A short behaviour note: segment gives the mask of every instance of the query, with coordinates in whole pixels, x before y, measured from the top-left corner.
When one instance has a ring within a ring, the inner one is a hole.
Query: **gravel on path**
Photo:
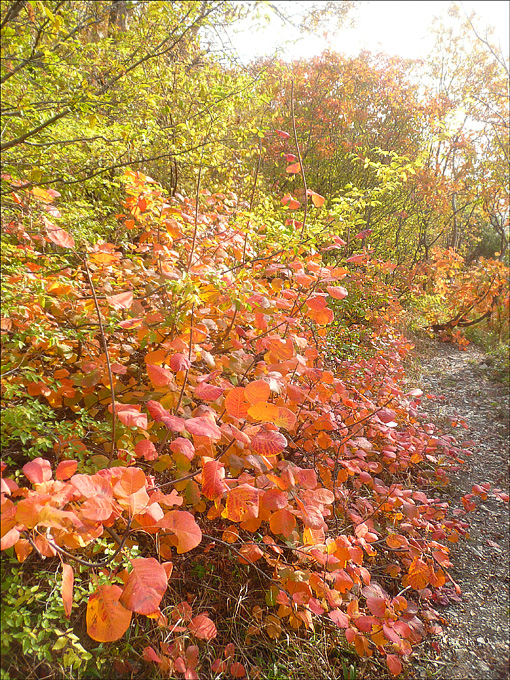
[[[468,538],[450,545],[453,568],[449,571],[462,590],[462,596],[436,603],[437,609],[446,622],[432,643],[427,643],[414,661],[415,677],[442,680],[501,680],[509,677],[509,504],[489,494],[486,500],[478,500],[477,509],[466,516],[470,526]],[[481,350],[471,345],[463,352],[453,345],[430,340],[418,340],[415,348],[413,387],[419,386],[423,390],[420,417],[426,423],[434,423],[443,434],[453,434],[459,442],[471,441],[468,448],[472,453],[460,469],[449,475],[450,483],[442,492],[452,507],[462,508],[461,497],[471,491],[473,485],[486,482],[508,494],[509,463],[509,394],[506,386],[491,379],[491,371]]]

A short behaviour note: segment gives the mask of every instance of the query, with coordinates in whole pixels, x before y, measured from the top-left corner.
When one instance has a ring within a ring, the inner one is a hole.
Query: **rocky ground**
[[[450,572],[463,591],[459,599],[437,608],[445,620],[442,632],[420,652],[413,664],[416,677],[444,680],[499,680],[509,677],[509,504],[490,496],[484,501],[478,500],[478,509],[468,515],[471,526],[468,538],[450,546],[454,565]],[[425,421],[434,423],[446,434],[453,434],[458,441],[473,440],[472,454],[461,469],[450,476],[450,484],[445,493],[452,506],[462,507],[460,498],[471,491],[471,485],[486,482],[508,493],[509,467],[509,398],[508,387],[494,380],[491,369],[482,351],[473,346],[462,352],[453,345],[429,340],[416,341],[413,387],[420,387],[424,392],[420,415]],[[464,428],[457,423],[462,419],[466,422]]]

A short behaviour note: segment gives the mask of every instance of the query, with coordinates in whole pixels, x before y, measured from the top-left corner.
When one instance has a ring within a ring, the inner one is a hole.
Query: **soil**
[[[509,677],[509,504],[489,494],[487,500],[478,499],[478,508],[467,516],[470,526],[468,538],[450,546],[453,566],[450,570],[452,578],[461,586],[462,594],[457,600],[436,608],[445,621],[435,640],[424,646],[413,661],[415,677],[442,680],[499,680]],[[460,498],[471,491],[472,485],[485,482],[508,493],[509,467],[509,398],[508,387],[494,380],[489,361],[478,347],[470,346],[464,352],[453,345],[429,340],[416,341],[412,387],[420,387],[423,391],[420,418],[439,427],[443,434],[452,434],[460,442],[471,440],[470,455],[461,469],[449,475],[450,483],[444,493],[453,507],[462,507]],[[461,419],[465,421],[464,426],[458,424]]]

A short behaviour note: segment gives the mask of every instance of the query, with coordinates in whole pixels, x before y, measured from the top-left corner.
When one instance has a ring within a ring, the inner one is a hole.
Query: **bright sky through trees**
[[[234,38],[233,43],[243,61],[274,53],[279,47],[287,58],[307,58],[320,53],[327,48],[353,56],[364,49],[374,52],[380,51],[408,58],[423,58],[432,47],[432,38],[429,31],[434,17],[447,17],[450,4],[442,0],[426,1],[411,1],[379,0],[360,3],[351,15],[355,25],[346,25],[335,34],[333,25],[329,37],[309,36],[298,40],[298,31],[273,17],[269,25],[260,27],[256,32],[252,29],[244,30]],[[489,1],[471,1],[461,2],[461,7],[468,13],[475,11],[479,18],[476,28],[484,34],[486,27],[493,26],[495,42],[501,44],[503,52],[508,54],[509,37],[508,33],[509,17],[509,3],[503,0]],[[294,4],[298,13],[307,2],[287,2],[287,8]]]

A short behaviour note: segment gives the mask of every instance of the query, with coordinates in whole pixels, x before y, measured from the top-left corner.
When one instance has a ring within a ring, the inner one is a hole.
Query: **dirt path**
[[[436,645],[429,645],[425,656],[415,661],[416,677],[444,680],[498,680],[509,677],[509,527],[508,504],[489,495],[488,500],[479,502],[478,509],[467,516],[471,524],[469,539],[450,546],[454,565],[451,574],[463,590],[460,601],[437,606],[437,610],[448,623],[437,637]],[[437,425],[444,434],[453,434],[459,441],[472,440],[471,455],[463,468],[450,476],[450,484],[446,492],[452,507],[461,505],[460,496],[470,492],[473,484],[485,482],[508,492],[509,458],[508,388],[490,379],[490,367],[485,364],[483,352],[471,345],[467,351],[460,351],[450,344],[420,340],[417,344],[416,374],[413,384],[424,390],[420,417]],[[452,426],[452,420],[466,420],[467,429]]]

